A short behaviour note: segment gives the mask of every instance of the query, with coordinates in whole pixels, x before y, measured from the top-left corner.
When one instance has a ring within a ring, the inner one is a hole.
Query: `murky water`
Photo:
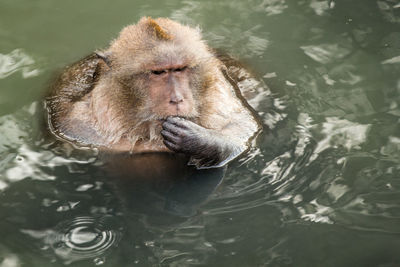
[[[192,265],[215,266],[400,266],[400,77],[400,2],[396,0],[329,0],[165,1],[52,1],[2,0],[0,7],[0,266],[188,266]],[[43,111],[42,100],[51,78],[60,68],[107,44],[123,26],[135,22],[143,15],[165,16],[193,25],[201,25],[205,37],[212,46],[223,50],[245,62],[271,90],[261,87],[258,96],[250,100],[264,123],[264,132],[259,137],[255,148],[224,170],[192,174],[190,179],[138,181],[113,179],[101,167],[94,152],[75,150],[54,141],[43,133]]]

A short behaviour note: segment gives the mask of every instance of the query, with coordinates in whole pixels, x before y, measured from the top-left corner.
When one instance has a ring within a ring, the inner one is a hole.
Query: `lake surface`
[[[0,6],[0,267],[35,266],[364,266],[400,266],[400,2],[396,0],[363,0],[339,1],[294,0],[112,1],[2,0]],[[111,179],[100,165],[95,152],[78,150],[55,141],[44,133],[43,98],[53,77],[62,68],[95,50],[107,46],[123,26],[136,22],[142,16],[165,16],[190,25],[200,25],[209,44],[241,60],[252,69],[264,86],[260,83],[257,96],[250,101],[262,120],[264,131],[257,139],[254,148],[223,170],[197,173],[190,179],[157,179],[149,181],[130,179]]]

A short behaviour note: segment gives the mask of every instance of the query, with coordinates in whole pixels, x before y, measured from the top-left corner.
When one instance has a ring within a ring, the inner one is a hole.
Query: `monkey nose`
[[[183,102],[183,99],[172,99],[168,102],[173,105],[177,105]]]
[[[179,96],[172,96],[170,99],[169,103],[173,105],[177,105],[183,102],[183,97]]]

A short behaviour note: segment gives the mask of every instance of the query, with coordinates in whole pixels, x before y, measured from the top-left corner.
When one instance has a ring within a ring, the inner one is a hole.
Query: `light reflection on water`
[[[400,159],[399,112],[400,98],[399,59],[400,53],[399,4],[392,0],[364,1],[317,1],[263,0],[239,1],[172,1],[167,4],[154,1],[130,4],[118,2],[111,5],[104,0],[94,7],[80,2],[81,10],[78,14],[74,5],[43,0],[40,7],[30,7],[33,17],[32,26],[19,22],[28,2],[7,3],[0,11],[0,33],[0,233],[0,266],[94,266],[187,266],[195,264],[213,266],[396,266],[400,261],[398,254],[400,227]],[[265,128],[252,150],[229,166],[225,173],[203,173],[182,182],[161,180],[133,182],[110,179],[96,159],[97,155],[88,151],[79,151],[49,139],[43,134],[41,98],[50,75],[58,68],[107,43],[122,26],[137,20],[142,15],[167,16],[192,25],[200,24],[206,38],[214,47],[223,49],[244,60],[261,79],[243,79],[238,85],[260,116]],[[52,40],[45,39],[41,29],[52,32]],[[71,21],[70,14],[76,14],[76,21]],[[13,32],[24,33],[15,37]]]
[[[11,75],[16,72],[21,71],[23,78],[28,78],[40,75],[40,70],[33,68],[35,63],[33,59],[28,55],[24,53],[22,49],[16,49],[8,54],[0,54],[0,79],[3,79]]]

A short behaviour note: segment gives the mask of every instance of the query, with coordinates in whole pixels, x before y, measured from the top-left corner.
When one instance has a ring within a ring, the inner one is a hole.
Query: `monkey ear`
[[[96,56],[103,60],[110,69],[111,67],[111,52],[95,51]]]

